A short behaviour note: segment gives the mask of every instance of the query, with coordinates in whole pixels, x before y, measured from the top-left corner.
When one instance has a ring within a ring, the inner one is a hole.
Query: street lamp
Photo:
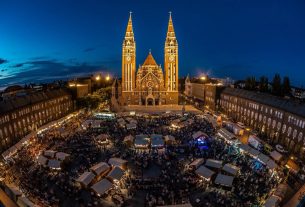
[[[109,81],[110,80],[110,76],[108,74],[105,79],[107,80],[105,81]]]
[[[99,81],[101,77],[100,76],[99,74],[98,77],[97,75],[95,79],[97,80],[95,81]]]
[[[207,80],[206,79],[206,76],[202,76],[199,78],[203,81]]]

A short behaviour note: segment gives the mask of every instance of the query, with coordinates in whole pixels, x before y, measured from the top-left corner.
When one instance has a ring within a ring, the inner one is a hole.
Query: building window
[[[284,124],[282,129],[282,133],[285,133],[286,129],[286,124]]]
[[[298,141],[300,142],[301,141],[303,137],[303,133],[301,131],[298,136]]]
[[[291,134],[292,129],[293,128],[289,127],[287,133],[288,136],[292,135]]]

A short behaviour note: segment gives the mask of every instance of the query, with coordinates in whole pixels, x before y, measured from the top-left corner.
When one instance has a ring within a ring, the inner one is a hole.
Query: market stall
[[[99,175],[107,173],[110,169],[110,167],[107,163],[103,162],[101,162],[91,167],[90,170],[92,172],[96,175],[98,176]]]
[[[204,159],[203,158],[200,158],[196,159],[191,163],[189,165],[192,169],[196,169],[201,165],[204,163]]]
[[[122,177],[123,177],[125,172],[119,167],[115,166],[108,174],[106,177],[112,181],[115,182],[120,181]]]
[[[108,164],[109,164],[114,167],[117,167],[115,166],[119,167],[123,169],[125,169],[128,161],[126,160],[124,160],[120,158],[110,158],[108,162]]]
[[[220,185],[228,187],[232,187],[233,182],[234,178],[233,176],[229,176],[219,173],[216,178],[215,181],[215,183]]]
[[[102,179],[102,180],[94,184],[91,188],[98,196],[100,196],[108,192],[108,191],[114,187],[114,186],[110,181],[106,179]]]
[[[42,155],[39,155],[37,159],[38,164],[44,166],[46,166],[48,159]]]
[[[87,172],[89,171],[85,172],[76,179],[76,182],[80,184],[81,186],[88,187],[95,177],[95,175],[91,172]]]
[[[210,181],[211,178],[215,172],[202,165],[202,166],[199,167],[195,172],[196,174],[202,178],[203,178],[208,181]]]
[[[52,150],[47,150],[45,151],[44,152],[44,156],[48,157],[49,158],[54,158],[56,153],[56,151]]]
[[[50,159],[52,160],[49,160],[47,165],[49,168],[58,170],[61,169],[61,162],[60,161],[55,159]]]
[[[143,134],[141,135],[136,135],[134,144],[136,148],[148,148],[150,143],[150,139],[147,135],[143,135]]]
[[[280,162],[283,156],[283,155],[275,150],[270,153],[270,157],[272,157],[276,162]]]
[[[163,136],[159,134],[152,134],[151,137],[151,147],[160,148],[164,147],[164,143]]]
[[[56,159],[62,161],[66,160],[69,156],[70,158],[70,155],[66,153],[62,152],[57,152],[55,156]]]
[[[163,138],[165,139],[165,143],[168,145],[172,145],[175,144],[175,140],[176,141],[174,136],[170,135],[167,135]]]
[[[227,142],[232,143],[232,141],[236,139],[235,135],[230,132],[224,128],[222,128],[218,130],[217,135],[226,140]]]
[[[224,171],[232,175],[236,176],[240,170],[240,168],[231,164],[227,163],[227,165],[226,163],[222,169]]]
[[[220,160],[211,159],[207,159],[206,164],[205,162],[205,166],[213,168],[218,169],[222,168],[222,161]]]
[[[134,142],[134,137],[131,135],[127,135],[129,136],[124,137],[124,141],[123,141],[126,145],[130,147]]]

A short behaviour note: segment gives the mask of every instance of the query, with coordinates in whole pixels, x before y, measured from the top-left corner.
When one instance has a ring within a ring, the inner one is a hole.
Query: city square
[[[140,1],[51,0],[39,1],[34,0],[20,1],[13,0],[1,3],[2,11],[0,15],[3,30],[0,34],[1,45],[0,50],[0,207],[217,207],[305,207],[305,58],[305,2],[296,0],[288,1],[243,1],[231,0],[209,1],[205,0],[144,2]]]
[[[110,118],[106,116],[99,120],[93,114],[89,115],[85,112],[81,112],[54,128],[44,130],[36,137],[30,137],[26,144],[17,152],[8,157],[9,166],[1,172],[7,172],[0,176],[15,183],[14,188],[19,184],[21,192],[28,192],[39,206],[80,206],[85,203],[89,206],[115,206],[119,205],[128,206],[138,205],[147,206],[185,204],[214,206],[218,205],[229,206],[243,206],[252,203],[260,204],[272,189],[277,188],[284,177],[281,173],[262,165],[256,167],[257,160],[244,153],[239,149],[240,143],[229,144],[225,139],[217,135],[216,130],[204,117],[203,113],[198,110],[196,114],[186,111],[184,115],[177,111],[173,113],[169,111],[158,115],[141,112],[125,112]],[[123,164],[119,166],[123,173],[116,182],[112,179],[109,188],[102,189],[101,194],[92,187],[97,183],[109,178],[106,173],[118,166],[108,163],[112,158],[124,160]],[[49,159],[55,156],[46,153],[64,152],[69,155],[57,168],[40,161],[39,155]],[[104,163],[108,168],[95,175],[92,167],[100,162]],[[216,183],[216,174],[233,178],[232,182],[221,181]],[[178,120],[191,122],[180,127],[172,127]],[[93,174],[91,178],[86,177],[79,179],[86,171]],[[225,168],[227,163],[237,171],[235,173]],[[212,161],[217,161],[221,162],[220,166],[215,166]],[[135,123],[135,128],[127,128],[131,123]],[[160,140],[156,142],[153,138],[158,136]],[[204,145],[199,139],[204,140]],[[101,134],[106,136],[99,138]]]

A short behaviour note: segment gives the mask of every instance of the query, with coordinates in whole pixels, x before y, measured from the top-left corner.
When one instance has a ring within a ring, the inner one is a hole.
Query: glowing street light
[[[97,80],[95,81],[99,81],[101,77],[100,76],[99,74],[98,77],[97,75],[95,79]]]
[[[201,78],[200,79],[204,81],[206,80],[206,76],[201,76]]]
[[[105,79],[107,80],[105,81],[109,81],[110,80],[110,76],[108,74]]]

